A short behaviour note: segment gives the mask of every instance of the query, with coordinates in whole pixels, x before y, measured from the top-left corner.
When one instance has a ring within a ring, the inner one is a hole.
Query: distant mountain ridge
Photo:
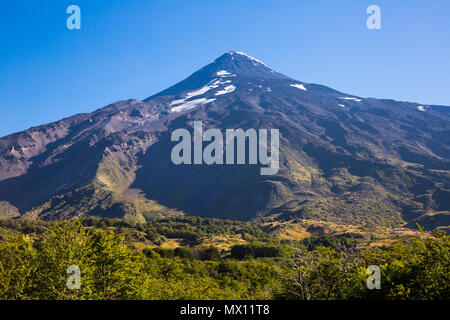
[[[115,103],[90,113],[82,114],[0,138],[0,216],[7,217],[21,216],[50,220],[92,215],[124,218],[139,222],[163,214],[183,214],[247,220],[260,216],[270,216],[280,219],[291,217],[325,220],[343,224],[414,225],[414,220],[426,224],[431,218],[433,226],[447,225],[450,206],[450,108],[353,96],[320,85],[301,82],[271,70],[264,63],[241,52],[229,51],[179,83],[142,101],[132,99]],[[279,128],[281,137],[280,170],[276,176],[260,176],[258,166],[182,165],[176,166],[170,162],[170,151],[174,144],[170,139],[171,132],[178,128],[192,129],[192,122],[200,119],[207,128]]]

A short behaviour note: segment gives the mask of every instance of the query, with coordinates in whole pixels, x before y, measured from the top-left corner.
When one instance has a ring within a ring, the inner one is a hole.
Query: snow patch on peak
[[[205,97],[192,100],[192,98],[203,95],[210,91],[212,89],[218,88],[224,86],[223,90],[220,90],[215,94],[216,96],[232,92],[237,88],[233,85],[226,85],[233,82],[230,80],[224,80],[221,78],[216,78],[211,80],[208,84],[201,88],[187,93],[185,97],[180,99],[174,100],[169,105],[174,106],[169,110],[172,112],[180,112],[192,109],[198,106],[198,105],[202,105],[216,100]]]
[[[301,90],[307,91],[307,90],[303,84],[292,84],[289,86],[297,88]]]
[[[215,79],[211,80],[208,84],[201,88],[187,93],[185,98],[181,99],[178,99],[171,102],[171,105],[175,105],[183,103],[192,98],[198,96],[203,95],[212,89],[217,88],[221,85],[224,84],[232,82],[229,80],[223,81],[219,79],[215,78]]]
[[[425,107],[423,106],[417,106],[417,110],[424,112],[426,111]]]
[[[214,101],[217,99],[213,99],[199,98],[201,99],[197,99],[186,102],[178,106],[174,107],[169,110],[172,112],[181,112],[189,110],[194,108],[200,105],[203,105]]]
[[[223,90],[219,90],[215,95],[217,96],[233,92],[234,90],[235,92],[236,87],[233,85],[228,85],[230,86],[226,86]]]
[[[352,100],[357,102],[361,102],[363,100],[353,97],[340,97],[340,99],[347,100]]]
[[[232,74],[225,70],[221,70],[217,72],[216,75],[219,76],[227,76],[232,75]]]
[[[171,105],[175,105],[180,104],[186,101],[186,99],[176,99],[178,100],[173,100],[171,103]]]
[[[210,90],[213,86],[207,85],[198,90],[191,92],[187,93],[186,100],[196,96],[201,95],[205,93]]]

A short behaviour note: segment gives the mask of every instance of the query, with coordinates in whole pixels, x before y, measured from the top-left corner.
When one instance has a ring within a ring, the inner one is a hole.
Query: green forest
[[[276,299],[283,300],[302,299],[306,300],[329,299],[450,299],[450,238],[443,231],[421,232],[413,236],[398,237],[390,246],[359,246],[360,239],[350,236],[317,236],[299,241],[281,240],[267,233],[258,224],[205,218],[181,217],[159,219],[147,223],[132,225],[120,220],[94,218],[57,222],[0,219],[0,300],[64,300],[165,299]],[[242,241],[222,249],[204,240],[224,235],[238,235]],[[371,274],[367,274],[367,267],[373,265],[380,266],[380,288],[368,289],[367,282]],[[68,270],[69,265],[79,267],[79,286],[74,288],[69,285],[75,275]],[[177,246],[166,247],[167,239],[178,239]]]

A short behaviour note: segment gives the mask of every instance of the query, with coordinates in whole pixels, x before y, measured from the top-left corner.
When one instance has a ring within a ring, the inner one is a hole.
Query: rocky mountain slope
[[[415,226],[415,221],[435,226],[448,225],[450,206],[450,107],[351,96],[321,85],[300,82],[272,70],[258,60],[239,52],[228,52],[177,84],[143,101],[133,100],[117,102],[88,114],[82,114],[0,138],[0,217],[22,216],[49,220],[91,215],[123,218],[140,221],[162,214],[178,215],[182,214],[246,220],[261,216],[270,216],[280,219],[295,217],[331,221],[341,223]],[[192,123],[201,119],[205,128],[232,129],[267,129],[276,128],[280,130],[280,169],[275,176],[261,176],[258,165],[173,165],[170,155],[175,142],[171,141],[171,133],[177,128],[187,128],[192,131]]]

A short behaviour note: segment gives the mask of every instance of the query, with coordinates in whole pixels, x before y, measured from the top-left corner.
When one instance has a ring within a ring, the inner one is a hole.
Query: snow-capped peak
[[[261,64],[265,66],[265,64],[261,61],[243,52],[237,51],[229,51],[226,53],[233,54],[237,54],[245,57],[253,61]]]

